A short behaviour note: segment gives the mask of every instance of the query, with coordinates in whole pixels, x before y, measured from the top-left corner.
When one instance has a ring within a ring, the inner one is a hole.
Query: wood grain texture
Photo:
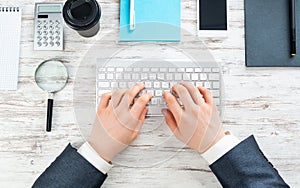
[[[81,102],[92,105],[95,101],[88,101],[96,94],[90,91],[80,99],[74,93],[74,89],[82,84],[93,83],[92,78],[87,76],[87,81],[80,83],[76,82],[76,74],[79,70],[80,62],[97,38],[85,39],[69,28],[65,28],[65,52],[41,52],[33,51],[33,18],[34,4],[32,0],[15,1],[1,0],[0,5],[19,5],[23,8],[19,86],[17,91],[0,92],[0,187],[30,187],[34,181],[65,147],[70,142],[76,145],[84,141],[83,135],[89,134],[80,131],[83,126],[90,127],[91,123],[86,121],[86,125],[78,125],[81,117],[76,117],[74,106]],[[244,51],[244,9],[243,0],[228,0],[230,10],[228,15],[230,28],[228,38],[221,40],[205,40],[205,43],[215,58],[222,66],[225,89],[223,122],[226,129],[231,130],[238,138],[243,139],[253,133],[265,154],[279,171],[288,184],[294,187],[300,186],[300,148],[299,144],[300,122],[300,68],[245,68]],[[148,156],[142,151],[136,154],[148,159],[175,154],[172,158],[161,164],[145,168],[125,167],[117,164],[111,171],[103,187],[187,187],[220,187],[220,185],[208,167],[207,163],[196,153],[186,148],[176,154],[177,148],[170,148],[166,151],[159,151],[156,156]],[[53,130],[50,134],[45,132],[45,123],[47,95],[36,86],[34,80],[34,72],[39,63],[49,58],[59,58],[64,60],[70,74],[70,79],[66,88],[55,96],[53,120]],[[119,0],[101,0],[103,15],[101,21],[101,32],[99,36],[106,32],[117,32],[119,16]],[[196,0],[182,0],[182,27],[192,33],[196,34]],[[144,138],[152,144],[157,142],[161,138],[146,133]],[[184,45],[194,49],[192,40]],[[167,130],[157,130],[161,133]],[[142,143],[141,139],[137,145]]]

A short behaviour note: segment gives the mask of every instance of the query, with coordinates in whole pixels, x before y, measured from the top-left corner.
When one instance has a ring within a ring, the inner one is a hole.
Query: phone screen
[[[200,30],[227,30],[227,9],[226,0],[199,0],[199,18],[200,22],[199,27]]]

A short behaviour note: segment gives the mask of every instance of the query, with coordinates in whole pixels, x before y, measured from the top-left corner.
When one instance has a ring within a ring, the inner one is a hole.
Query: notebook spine
[[[19,12],[20,10],[20,8],[18,7],[0,7],[0,12]]]

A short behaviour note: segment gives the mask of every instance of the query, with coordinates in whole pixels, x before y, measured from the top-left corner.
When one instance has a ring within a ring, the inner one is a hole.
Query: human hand
[[[163,109],[162,111],[165,117],[167,124],[176,137],[178,139],[187,145],[191,148],[197,151],[201,154],[208,150],[210,148],[222,138],[225,136],[221,122],[218,114],[217,107],[213,104],[213,99],[209,90],[203,87],[199,87],[197,88],[191,84],[187,83],[181,83],[172,87],[172,89],[179,97],[184,107],[182,108],[179,104],[176,98],[169,92],[165,92],[163,96],[168,106],[168,109]]]
[[[139,83],[135,85],[135,86],[128,90],[119,90],[113,93],[107,93],[102,95],[97,114],[96,120],[95,120],[91,134],[88,140],[89,143],[100,156],[108,162],[110,162],[116,155],[122,151],[131,143],[137,138],[139,130],[140,130],[145,118],[147,111],[146,105],[152,98],[151,94],[145,94],[138,98],[132,106],[132,104],[136,96],[144,89],[144,85]]]

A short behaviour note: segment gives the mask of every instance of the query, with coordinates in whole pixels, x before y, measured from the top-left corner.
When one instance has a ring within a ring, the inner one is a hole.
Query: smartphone
[[[197,29],[198,37],[226,37],[228,34],[228,23],[227,16],[228,8],[227,1],[225,0],[197,0]]]

